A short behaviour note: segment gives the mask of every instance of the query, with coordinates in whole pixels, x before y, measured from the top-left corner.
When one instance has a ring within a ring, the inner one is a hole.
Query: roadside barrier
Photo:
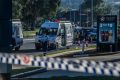
[[[52,58],[42,57],[38,57],[26,55],[11,54],[7,54],[3,53],[5,54],[0,54],[0,63],[5,63],[9,64],[22,65],[30,66],[41,67],[53,69],[58,70],[65,70],[79,72],[88,73],[96,75],[102,75],[111,76],[115,76],[120,77],[120,64],[116,63],[107,62],[103,62],[97,61],[99,62],[94,61],[80,60],[76,59],[72,59],[56,58]]]

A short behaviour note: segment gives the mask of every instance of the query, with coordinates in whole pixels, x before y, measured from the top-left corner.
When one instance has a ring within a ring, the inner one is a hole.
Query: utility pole
[[[79,7],[80,9],[79,8],[80,14],[80,28],[82,24],[81,18],[82,19],[81,17],[82,15],[81,16],[81,11],[82,7],[81,9],[81,3]]]
[[[89,15],[90,9],[88,9],[87,12],[87,19],[86,24],[87,22],[87,27],[89,27]]]
[[[0,55],[2,52],[2,54],[10,52],[9,53],[11,52],[11,48],[12,34],[12,21],[11,23],[12,15],[12,0],[0,0]],[[12,67],[11,65],[0,63],[0,80],[10,80],[10,74]]]
[[[70,0],[68,0],[68,7],[70,12],[68,13],[70,14],[69,17],[70,21],[72,21],[71,18],[71,8],[70,4],[71,6]]]
[[[119,5],[118,16],[118,25],[120,25],[120,7]]]
[[[87,13],[87,28],[89,25],[89,10]]]
[[[74,14],[74,24],[76,20],[76,11],[73,10]]]
[[[91,0],[91,11],[92,21],[91,19],[92,23],[92,27],[91,25],[92,28],[94,24],[94,19],[93,15],[94,17],[93,6],[93,0]]]

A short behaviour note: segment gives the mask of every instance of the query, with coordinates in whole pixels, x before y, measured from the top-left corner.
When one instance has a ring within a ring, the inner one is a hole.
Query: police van
[[[17,52],[20,48],[21,45],[22,47],[23,41],[23,37],[22,28],[22,24],[20,20],[12,20],[12,48],[16,50]]]
[[[39,32],[36,33],[35,42],[35,47],[37,50],[42,49],[45,47],[48,49],[54,49],[62,47],[67,47],[67,48],[73,44],[73,31],[72,24],[68,21],[64,21],[60,22],[46,22],[41,25],[40,28]]]

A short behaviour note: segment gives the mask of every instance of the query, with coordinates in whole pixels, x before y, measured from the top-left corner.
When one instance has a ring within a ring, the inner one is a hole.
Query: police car
[[[35,42],[35,47],[37,50],[45,48],[50,49],[54,49],[62,47],[68,47],[73,44],[73,31],[72,24],[68,21],[62,21],[58,22],[46,22],[41,25],[40,28],[39,32],[36,33]]]
[[[12,48],[16,50],[17,52],[23,44],[23,37],[22,28],[22,24],[20,20],[13,20],[12,23]]]

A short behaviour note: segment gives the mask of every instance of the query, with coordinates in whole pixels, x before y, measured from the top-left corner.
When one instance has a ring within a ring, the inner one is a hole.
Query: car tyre
[[[36,44],[35,45],[35,49],[38,50],[41,48]]]
[[[15,51],[19,51],[20,47],[20,46],[16,47],[15,46]]]

